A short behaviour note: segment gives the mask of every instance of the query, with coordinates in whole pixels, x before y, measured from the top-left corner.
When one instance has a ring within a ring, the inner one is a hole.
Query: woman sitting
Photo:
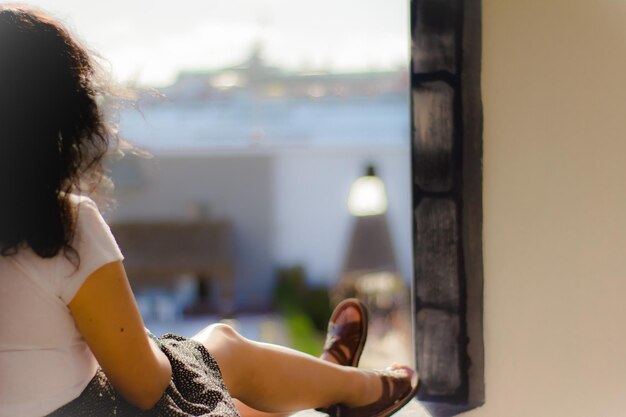
[[[331,319],[329,340],[321,359],[286,348],[248,340],[224,324],[212,324],[191,339],[168,334],[158,338],[146,332],[124,269],[121,252],[94,202],[84,194],[93,194],[105,181],[102,159],[116,145],[114,128],[104,120],[102,106],[111,96],[91,56],[58,21],[39,11],[24,6],[0,5],[0,250],[0,416],[131,416],[138,415],[173,416],[250,416],[292,412],[316,406],[331,415],[343,417],[381,417],[391,415],[414,396],[418,382],[415,370],[396,365],[379,372],[356,368],[367,334],[366,310],[354,299],[340,304]]]

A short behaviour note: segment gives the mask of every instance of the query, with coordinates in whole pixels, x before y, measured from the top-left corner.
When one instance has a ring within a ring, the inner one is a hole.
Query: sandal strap
[[[326,341],[323,350],[324,354],[331,356],[339,365],[350,366],[357,366],[367,337],[368,317],[366,306],[357,299],[353,298],[344,300],[336,306],[329,321]],[[360,320],[352,322],[345,323],[341,325],[336,324],[338,319],[348,308],[353,308],[359,311],[360,316]],[[315,408],[316,410],[332,416],[336,414],[338,405],[337,404],[326,407]]]
[[[348,365],[352,362],[355,349],[359,344],[361,340],[363,331],[362,323],[358,322],[351,322],[340,326],[330,324],[328,329],[327,338],[323,350],[335,358],[339,364]]]
[[[374,371],[380,375],[382,382],[382,393],[378,400],[370,404],[359,407],[349,407],[340,404],[328,409],[335,412],[329,415],[336,417],[368,417],[375,416],[383,412],[387,409],[394,407],[397,403],[405,399],[412,389],[410,378],[405,378],[391,375],[389,370],[383,371]]]

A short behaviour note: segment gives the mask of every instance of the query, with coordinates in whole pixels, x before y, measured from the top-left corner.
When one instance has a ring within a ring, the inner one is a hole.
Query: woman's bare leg
[[[286,417],[292,413],[272,413],[260,411],[249,406],[238,399],[234,398],[235,405],[242,417]],[[357,321],[362,318],[358,310],[354,307],[348,307],[337,319],[336,324],[341,325]],[[335,357],[324,352],[323,352],[320,358],[328,362],[337,363]],[[350,352],[346,352],[347,355]]]
[[[231,395],[254,409],[269,412],[291,412],[314,407],[323,407],[338,403],[342,403],[348,406],[359,406],[368,404],[378,399],[382,391],[382,386],[379,376],[356,368],[340,366],[284,347],[251,341],[243,337],[227,325],[217,324],[208,327],[193,338],[202,343],[218,362],[226,385]]]

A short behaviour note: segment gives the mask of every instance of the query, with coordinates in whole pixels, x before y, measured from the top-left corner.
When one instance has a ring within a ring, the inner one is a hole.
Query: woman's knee
[[[232,327],[224,323],[216,323],[211,325],[206,328],[209,332],[219,335],[219,337],[225,337],[229,338],[238,339],[244,338]]]
[[[211,354],[222,356],[239,355],[242,348],[245,348],[247,340],[234,329],[230,326],[222,323],[218,323],[208,326],[192,338],[201,342]]]
[[[219,323],[208,326],[192,338],[203,344],[207,350],[216,361],[219,366],[226,385],[233,396],[240,391],[243,380],[242,376],[246,367],[241,365],[249,355],[250,342],[242,336],[236,330],[225,324]]]

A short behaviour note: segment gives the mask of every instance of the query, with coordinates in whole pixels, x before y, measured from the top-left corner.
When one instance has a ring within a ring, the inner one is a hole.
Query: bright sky
[[[264,56],[269,63],[289,68],[326,69],[341,71],[390,68],[408,65],[408,0],[180,0],[176,1],[148,0],[34,0],[24,2],[42,8],[60,19],[91,48],[107,59],[111,64],[114,75],[120,81],[135,80],[144,85],[166,85],[174,80],[180,69],[216,68],[239,63],[247,57],[255,40],[259,39],[264,47]]]

